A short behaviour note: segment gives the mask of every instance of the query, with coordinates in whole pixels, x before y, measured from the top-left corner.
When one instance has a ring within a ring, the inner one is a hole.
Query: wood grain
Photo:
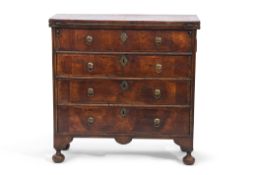
[[[194,111],[195,70],[196,60],[196,30],[200,28],[200,22],[196,15],[67,15],[59,14],[49,19],[49,25],[52,29],[53,92],[54,124],[54,147],[56,151],[52,158],[55,163],[63,162],[65,158],[61,151],[68,150],[74,137],[111,137],[121,144],[127,144],[134,138],[150,138],[173,139],[187,155],[183,159],[184,164],[192,165],[195,160],[191,153],[193,149]],[[120,61],[125,56],[125,63]],[[126,35],[125,41],[122,39]]]
[[[79,104],[77,103],[99,104],[103,103],[110,104],[118,103],[131,104],[156,104],[160,105],[167,104],[174,104],[185,105],[190,104],[190,81],[185,81],[147,80],[130,80],[126,81],[128,85],[128,89],[122,91],[120,84],[124,81],[120,80],[110,80],[104,79],[106,80],[57,80],[57,87],[59,90],[57,94],[58,96],[58,104],[74,103]],[[155,89],[159,89],[161,91],[161,95],[159,98],[155,98],[154,93]],[[94,96],[88,96],[88,88],[93,88],[94,92]]]
[[[57,69],[56,76],[81,77],[94,77],[92,76],[101,77],[164,77],[191,77],[191,60],[192,60],[190,56],[167,56],[145,55],[111,55],[107,54],[103,55],[83,54],[57,54]],[[126,57],[127,61],[126,65],[122,65],[120,61],[122,56]],[[93,63],[93,70],[90,71],[88,68],[88,63]],[[156,68],[157,63],[161,65],[161,70],[159,73]]]
[[[98,51],[102,52],[111,51],[130,51],[134,52],[139,51],[165,51],[188,52],[192,50],[191,39],[191,35],[186,31],[163,31],[143,30],[139,30],[139,32],[135,30],[107,30],[101,29],[97,30],[85,29],[59,29],[59,35],[57,39],[57,46],[56,50],[65,51],[67,50],[72,51]],[[122,32],[126,33],[128,37],[124,43],[121,41],[120,36]],[[92,36],[93,40],[92,40],[91,44],[86,44],[86,36]],[[162,43],[158,45],[155,42],[155,37],[162,37]]]
[[[126,108],[127,114],[124,118],[120,114],[121,107],[101,107],[69,106],[58,106],[58,113],[59,121],[64,121],[59,123],[58,124],[58,131],[63,133],[67,133],[79,135],[84,135],[88,136],[97,135],[116,134],[131,135],[134,137],[139,134],[144,135],[153,135],[155,134],[184,136],[184,135],[188,136],[190,132],[188,125],[189,122],[190,110],[189,108],[147,108],[143,107],[139,108],[130,107]],[[154,123],[154,119],[159,117],[160,121],[160,126],[155,128]],[[94,123],[90,126],[87,121],[89,116],[94,118]]]

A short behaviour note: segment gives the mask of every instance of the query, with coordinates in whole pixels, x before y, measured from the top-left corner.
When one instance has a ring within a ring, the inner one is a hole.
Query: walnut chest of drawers
[[[191,15],[56,15],[49,19],[49,25],[52,29],[53,82],[54,126],[54,147],[56,152],[53,158],[53,162],[63,162],[64,156],[60,151],[69,149],[70,143],[75,137],[111,137],[121,144],[126,144],[135,138],[173,139],[186,154],[183,160],[185,164],[194,164],[194,159],[191,153],[193,149],[194,96],[196,43],[196,32],[200,27],[200,22],[197,16]]]

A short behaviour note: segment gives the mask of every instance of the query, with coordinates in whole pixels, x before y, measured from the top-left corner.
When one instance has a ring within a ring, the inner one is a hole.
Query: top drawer
[[[97,52],[95,51],[106,52],[159,52],[191,52],[192,49],[191,34],[189,31],[185,31],[153,30],[96,30],[92,29],[88,30],[84,29],[83,30],[77,29],[57,29],[56,34],[56,41],[55,46],[57,50],[66,51],[90,51]]]

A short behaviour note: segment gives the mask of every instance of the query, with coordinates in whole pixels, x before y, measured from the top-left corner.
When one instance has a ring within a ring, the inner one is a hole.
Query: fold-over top
[[[200,29],[200,21],[196,15],[115,15],[111,14],[111,15],[100,14],[94,15],[96,14],[57,14],[49,19],[49,27],[57,27],[80,28],[97,28],[101,27],[112,28],[138,28],[143,27],[143,28],[147,27],[152,29],[154,28],[159,29],[163,28],[168,29],[166,28],[175,29]]]

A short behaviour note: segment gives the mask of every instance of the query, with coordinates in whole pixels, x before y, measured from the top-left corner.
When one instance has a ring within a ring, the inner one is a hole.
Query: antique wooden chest
[[[200,22],[197,16],[191,15],[56,15],[49,19],[49,25],[52,29],[53,82],[54,132],[54,147],[56,152],[53,158],[53,162],[63,162],[64,156],[60,150],[67,150],[74,137],[111,137],[121,144],[127,144],[134,138],[173,139],[186,154],[183,160],[185,164],[193,165],[194,159],[191,153],[193,149],[194,96],[196,43],[196,32],[200,27]]]

